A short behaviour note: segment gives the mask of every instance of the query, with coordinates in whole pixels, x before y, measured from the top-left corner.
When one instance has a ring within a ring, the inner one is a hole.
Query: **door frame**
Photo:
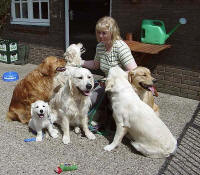
[[[69,0],[65,0],[65,47],[66,49],[69,45]],[[110,6],[109,13],[111,17],[112,14],[112,0],[110,0]]]

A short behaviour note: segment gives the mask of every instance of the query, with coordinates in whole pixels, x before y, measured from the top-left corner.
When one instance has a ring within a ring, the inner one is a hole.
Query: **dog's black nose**
[[[92,86],[91,84],[87,84],[86,86],[87,90],[89,90],[93,87]]]
[[[43,110],[40,110],[40,113],[43,113]]]
[[[153,79],[153,83],[156,83],[158,81],[155,79]]]

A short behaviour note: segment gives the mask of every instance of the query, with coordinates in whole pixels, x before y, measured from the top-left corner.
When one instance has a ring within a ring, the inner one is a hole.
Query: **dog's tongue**
[[[152,87],[148,87],[148,88],[152,93],[154,96],[158,97],[158,95],[157,91],[154,86],[150,86]]]
[[[83,92],[85,96],[89,96],[90,95],[90,91],[83,91]]]
[[[44,117],[44,114],[38,114],[39,117],[42,118]]]
[[[67,69],[64,67],[58,67],[57,66],[56,71],[61,72],[63,72]]]

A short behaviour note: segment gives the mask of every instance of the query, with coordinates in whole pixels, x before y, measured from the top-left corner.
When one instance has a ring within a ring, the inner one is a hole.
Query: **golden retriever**
[[[120,144],[124,136],[128,133],[132,139],[131,143],[133,147],[144,155],[148,157],[155,158],[160,158],[167,157],[176,150],[177,144],[176,140],[166,125],[162,121],[155,113],[152,108],[141,100],[136,93],[129,82],[127,78],[127,74],[118,66],[110,69],[106,83],[106,91],[110,92],[110,96],[112,105],[113,113],[113,117],[116,123],[116,130],[113,142],[111,144],[104,147],[104,150],[110,151]]]
[[[54,120],[56,121],[55,122],[61,125],[63,132],[63,138],[62,140],[64,144],[68,144],[70,141],[69,126],[75,126],[75,132],[79,132],[80,128],[78,127],[81,126],[85,134],[88,139],[95,139],[95,135],[88,129],[88,114],[89,108],[91,105],[91,101],[90,96],[94,87],[94,79],[92,74],[88,69],[82,68],[78,68],[76,67],[72,73],[68,76],[68,79],[63,87],[60,88],[60,89],[50,101],[50,106],[52,113],[52,118],[58,118]]]
[[[155,88],[154,87],[154,82],[156,81],[151,75],[151,73],[149,69],[145,67],[138,66],[138,67],[134,69],[128,73],[128,79],[131,84],[142,101],[149,105],[156,113],[158,117],[159,115],[159,108],[157,104],[155,104],[153,95],[158,96],[158,94]]]
[[[53,79],[58,71],[62,71],[65,70],[64,66],[66,65],[66,61],[64,59],[60,59],[52,56],[50,56],[43,60],[43,61],[38,67],[28,74],[25,78],[18,82],[18,83],[14,89],[13,93],[8,112],[7,113],[7,119],[10,120],[20,121],[22,123],[28,123],[31,117],[30,113],[31,111],[31,104],[37,100],[42,100],[46,102],[50,100],[49,99],[53,93]]]

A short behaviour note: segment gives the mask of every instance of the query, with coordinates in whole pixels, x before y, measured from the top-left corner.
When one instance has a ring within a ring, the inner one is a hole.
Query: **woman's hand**
[[[95,60],[87,60],[89,61],[83,60],[81,64],[83,67],[93,70],[101,68],[100,67],[100,62]]]

